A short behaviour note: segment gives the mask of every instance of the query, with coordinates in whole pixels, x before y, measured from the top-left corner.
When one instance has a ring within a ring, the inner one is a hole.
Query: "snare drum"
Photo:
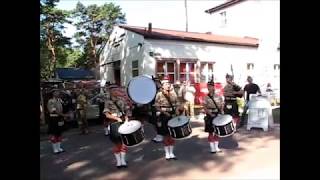
[[[178,116],[168,121],[168,126],[169,132],[171,136],[172,137],[176,139],[180,139],[186,137],[190,135],[192,131],[190,123],[189,118],[185,116]]]
[[[147,104],[151,102],[155,97],[157,91],[156,89],[156,85],[154,81],[152,78],[146,75],[140,75],[142,76],[133,77],[135,78],[131,79],[128,85],[127,92],[128,95],[131,100],[138,104]]]
[[[136,145],[140,143],[144,140],[144,134],[142,130],[142,126],[140,121],[135,120],[131,120],[122,124],[119,128],[118,131],[119,132],[123,143],[128,146],[132,146]]]
[[[223,115],[219,114],[218,116],[214,118],[212,122],[214,129],[215,134],[216,134],[220,137],[224,137],[231,136],[235,131],[235,127],[232,116],[225,114]]]

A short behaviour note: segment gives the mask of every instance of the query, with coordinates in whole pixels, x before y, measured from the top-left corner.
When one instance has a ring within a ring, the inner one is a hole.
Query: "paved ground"
[[[280,140],[279,136],[280,127],[273,128],[268,132],[264,132],[259,129],[254,129],[249,132],[243,129],[241,129],[231,137],[221,139],[220,147],[224,153],[216,154],[210,154],[207,139],[207,135],[203,130],[203,122],[198,120],[192,120],[193,133],[186,139],[177,141],[174,152],[179,159],[176,161],[166,161],[164,158],[164,152],[162,144],[156,144],[150,141],[155,134],[150,124],[146,123],[145,128],[146,139],[138,146],[129,148],[128,161],[130,166],[126,169],[117,169],[115,166],[115,161],[114,157],[111,153],[112,144],[109,139],[103,135],[103,130],[101,126],[97,126],[91,127],[92,133],[86,136],[82,135],[78,135],[77,131],[69,131],[65,136],[64,142],[64,147],[67,152],[57,155],[51,154],[51,146],[47,140],[40,142],[40,176],[42,180],[88,180],[93,179],[97,180],[118,179],[138,180],[151,179],[223,179],[280,179]]]

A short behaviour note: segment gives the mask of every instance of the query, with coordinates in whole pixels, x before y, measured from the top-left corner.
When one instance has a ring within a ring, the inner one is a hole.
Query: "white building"
[[[254,76],[254,81],[263,87],[266,83],[270,82],[274,88],[279,89],[280,81],[280,0],[229,0],[225,1],[221,1],[221,4],[205,11],[207,13],[212,17],[210,22],[212,31],[213,32],[226,35],[235,35],[243,37],[246,36],[252,36],[259,39],[259,47],[255,62],[249,60],[244,63],[253,63],[252,75]]]
[[[115,27],[105,48],[100,58],[101,67],[100,72],[100,77],[105,81],[115,82],[120,84],[125,87],[133,76],[145,74],[156,76],[169,75],[172,82],[185,80],[189,80],[194,83],[201,82],[208,82],[213,76],[215,81],[224,83],[226,73],[231,73],[231,64],[235,77],[235,81],[239,83],[245,81],[246,76],[250,73],[247,69],[247,63],[257,63],[257,57],[258,39],[246,37],[237,37],[216,35],[208,33],[203,33],[187,32],[152,28],[150,23],[148,28],[120,25]],[[245,75],[240,73],[245,71]]]

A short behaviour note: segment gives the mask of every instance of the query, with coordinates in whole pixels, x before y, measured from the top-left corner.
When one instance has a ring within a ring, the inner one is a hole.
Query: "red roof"
[[[205,11],[206,13],[210,13],[211,14],[220,10],[222,10],[226,8],[239,3],[244,1],[246,0],[228,0],[228,1],[224,3],[212,8]]]
[[[123,28],[130,31],[143,35],[146,38],[155,39],[176,40],[190,41],[199,42],[204,42],[221,44],[236,45],[245,46],[256,47],[260,46],[257,38],[247,37],[235,37],[231,36],[217,35],[209,33],[204,33],[190,32],[171,30],[154,28],[153,27],[151,31],[148,31],[148,29],[144,27],[139,27],[123,25],[119,25],[119,27]]]

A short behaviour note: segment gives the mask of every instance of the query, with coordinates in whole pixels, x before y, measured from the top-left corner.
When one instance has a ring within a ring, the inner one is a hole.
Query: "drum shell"
[[[176,127],[172,127],[168,126],[168,129],[170,134],[172,138],[179,139],[184,138],[188,136],[192,133],[192,129],[189,120],[188,122],[180,126]]]
[[[222,137],[226,137],[230,136],[234,134],[235,130],[236,129],[233,121],[230,122],[225,125],[217,126],[213,124],[214,131],[217,136]]]
[[[144,134],[141,128],[140,128],[134,132],[130,134],[120,134],[123,144],[127,145],[128,146],[132,146],[136,145],[140,143],[144,140]]]

